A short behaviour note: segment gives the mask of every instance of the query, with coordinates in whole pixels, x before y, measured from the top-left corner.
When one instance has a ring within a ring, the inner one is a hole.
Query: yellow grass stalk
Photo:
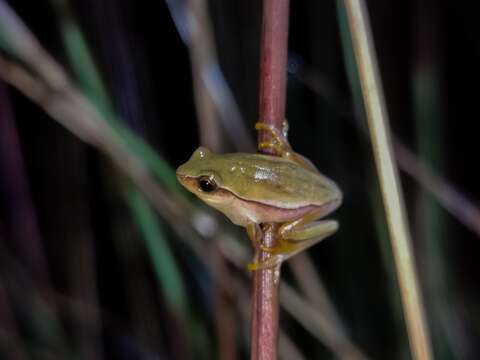
[[[358,69],[375,159],[381,187],[395,263],[401,294],[412,355],[414,359],[429,360],[432,356],[428,330],[425,320],[424,310],[419,289],[411,247],[411,242],[397,170],[392,153],[392,147],[390,136],[389,122],[376,57],[366,6],[364,0],[344,0]]]

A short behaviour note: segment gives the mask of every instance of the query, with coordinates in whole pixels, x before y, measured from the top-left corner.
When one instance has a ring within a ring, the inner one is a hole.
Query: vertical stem
[[[219,151],[223,148],[222,132],[214,101],[208,90],[205,80],[205,73],[212,62],[212,57],[215,53],[213,40],[213,36],[208,36],[213,33],[211,23],[209,22],[207,1],[188,1],[186,2],[191,14],[195,14],[195,20],[198,24],[195,28],[201,29],[201,31],[190,30],[189,48],[194,90],[194,97],[199,124],[198,128],[200,132],[201,144],[207,146],[214,151]]]
[[[289,0],[263,0],[263,17],[261,47],[260,80],[260,96],[259,117],[261,121],[281,129],[285,117],[288,31]],[[252,307],[251,360],[273,360],[277,359],[279,308],[279,268],[270,268],[253,272]],[[262,242],[264,246],[273,247],[276,242],[274,226],[266,226]],[[258,248],[255,251],[255,258],[261,261],[270,256]],[[263,141],[269,134],[259,134],[259,140]]]
[[[427,360],[432,358],[428,330],[425,320],[424,310],[419,289],[411,246],[411,240],[404,208],[403,197],[392,151],[389,123],[372,36],[365,2],[361,0],[344,0],[347,13],[364,100],[372,142],[373,149],[380,181],[390,236],[401,293],[408,334],[413,358],[420,360]]]
[[[260,80],[260,106],[259,108],[260,120],[268,124],[271,124],[281,129],[285,115],[286,93],[286,77],[288,33],[289,0],[264,0],[261,47]]]
[[[3,174],[0,189],[7,207],[7,216],[6,220],[11,229],[12,239],[19,257],[35,279],[49,289],[49,278],[48,269],[34,206],[32,200],[29,186],[18,133],[8,91],[6,86],[1,80],[0,85],[0,170]]]

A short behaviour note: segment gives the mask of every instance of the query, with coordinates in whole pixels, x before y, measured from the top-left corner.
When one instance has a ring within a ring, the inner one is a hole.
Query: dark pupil
[[[213,180],[209,179],[200,179],[199,182],[199,186],[202,191],[207,192],[211,192],[215,190],[216,189],[216,185]]]

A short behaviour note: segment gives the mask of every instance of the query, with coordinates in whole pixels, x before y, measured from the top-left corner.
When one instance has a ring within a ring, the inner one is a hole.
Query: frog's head
[[[204,147],[199,147],[187,162],[179,167],[176,172],[177,179],[185,188],[196,195],[200,198],[208,203],[222,201],[226,195],[224,191],[221,191],[222,179],[220,173],[222,172],[216,159],[216,155]]]
[[[231,178],[238,176],[232,171],[232,167],[228,160],[221,156],[213,153],[203,147],[201,147],[196,150],[188,161],[177,169],[176,174],[179,181],[184,187],[205,202],[223,213],[235,224],[243,226],[247,225],[248,215],[244,210],[243,201],[235,196],[228,184],[239,180]]]

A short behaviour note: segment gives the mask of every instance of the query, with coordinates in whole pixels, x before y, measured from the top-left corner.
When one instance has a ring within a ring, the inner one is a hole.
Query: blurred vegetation
[[[173,170],[188,158],[201,141],[217,151],[252,150],[258,105],[258,68],[261,9],[259,1],[221,2],[171,0],[156,2],[54,0],[48,1],[0,0],[0,79],[0,106],[0,358],[17,359],[240,359],[248,357],[249,310],[248,243],[245,233],[180,190]],[[374,163],[366,134],[362,103],[345,16],[340,2],[291,1],[288,114],[291,145],[339,183],[346,197],[343,206],[333,215],[341,222],[341,231],[284,268],[280,346],[283,359],[349,358],[408,359],[410,355]],[[474,359],[479,357],[480,296],[476,254],[479,247],[478,182],[475,142],[478,126],[472,119],[476,103],[466,86],[480,76],[473,15],[458,4],[429,0],[397,2],[368,1],[391,121],[413,235],[416,257],[436,359]]]

